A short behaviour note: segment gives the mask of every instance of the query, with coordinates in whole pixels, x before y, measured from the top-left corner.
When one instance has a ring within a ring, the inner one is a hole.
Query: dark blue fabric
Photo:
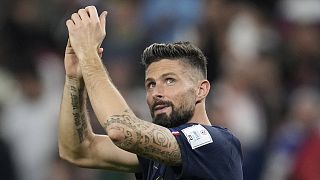
[[[153,180],[161,177],[166,180],[172,180],[176,179],[187,180],[213,179],[214,180],[243,180],[242,165],[242,155],[240,141],[227,130],[227,129],[215,126],[209,126],[201,125],[208,130],[213,140],[213,142],[195,149],[192,149],[187,139],[184,135],[181,130],[187,127],[195,125],[196,124],[185,124],[175,128],[170,128],[171,131],[180,131],[179,135],[175,136],[179,144],[182,155],[182,165],[178,167],[167,166],[145,158],[138,155],[138,157],[142,171],[142,174],[137,174],[137,179],[148,180]]]

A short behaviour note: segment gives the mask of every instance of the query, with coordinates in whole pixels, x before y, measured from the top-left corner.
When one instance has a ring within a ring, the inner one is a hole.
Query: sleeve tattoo
[[[161,162],[165,162],[171,164],[175,164],[180,161],[181,157],[180,150],[178,145],[174,137],[170,134],[169,134],[161,128],[136,118],[137,119],[133,120],[131,115],[125,113],[121,115],[114,115],[110,117],[104,125],[105,129],[108,125],[110,129],[116,129],[124,134],[124,140],[120,142],[114,142],[117,146],[121,148],[140,155],[149,157],[157,160]]]
[[[81,143],[84,141],[85,131],[87,130],[87,126],[85,118],[85,113],[83,109],[84,104],[84,100],[83,95],[84,97],[84,92],[83,88],[78,88],[74,86],[71,86],[71,95],[72,113],[74,122],[79,139],[80,144]]]

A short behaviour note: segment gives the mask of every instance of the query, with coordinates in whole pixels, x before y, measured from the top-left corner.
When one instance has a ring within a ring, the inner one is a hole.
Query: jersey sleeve
[[[242,179],[242,156],[240,142],[230,133],[226,129],[209,126],[197,125],[194,124],[170,129],[176,138],[181,150],[182,160],[182,164],[181,168],[175,168],[177,177],[181,178],[194,179],[204,178],[207,179]]]

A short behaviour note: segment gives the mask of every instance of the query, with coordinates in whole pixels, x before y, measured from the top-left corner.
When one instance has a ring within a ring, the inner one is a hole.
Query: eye
[[[176,82],[175,79],[171,78],[166,78],[166,84],[171,85],[172,85]]]
[[[146,88],[149,89],[151,89],[155,87],[156,83],[154,82],[150,82],[146,84]]]

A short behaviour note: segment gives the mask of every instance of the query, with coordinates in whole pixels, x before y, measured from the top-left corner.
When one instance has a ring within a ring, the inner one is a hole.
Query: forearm
[[[59,126],[59,153],[62,159],[64,159],[72,163],[82,167],[108,169],[129,172],[136,172],[138,167],[138,161],[136,156],[120,149],[116,146],[113,143],[107,135],[95,135],[92,131],[89,119],[87,116],[86,105],[86,89],[83,80],[79,81],[66,78],[66,80],[62,102],[61,107]]]
[[[91,58],[80,61],[82,72],[87,89],[92,106],[95,113],[101,125],[104,126],[107,122],[110,116],[122,114],[125,111],[133,115],[133,114],[129,107],[119,92],[113,84],[109,76],[107,71],[101,61],[98,55]]]
[[[92,105],[100,124],[104,127],[114,144],[123,149],[130,152],[148,157],[168,164],[175,165],[181,163],[181,154],[177,143],[174,137],[168,129],[140,119],[136,117],[112,82],[106,70],[98,57],[93,56],[93,58],[83,59],[80,63],[85,83],[88,90],[88,94]]]
[[[90,143],[90,139],[93,139],[93,134],[86,111],[86,94],[83,80],[74,79],[72,78],[66,77],[62,101],[61,105],[59,125],[59,152],[61,157],[65,159],[70,160],[83,156],[86,152],[86,148]]]

